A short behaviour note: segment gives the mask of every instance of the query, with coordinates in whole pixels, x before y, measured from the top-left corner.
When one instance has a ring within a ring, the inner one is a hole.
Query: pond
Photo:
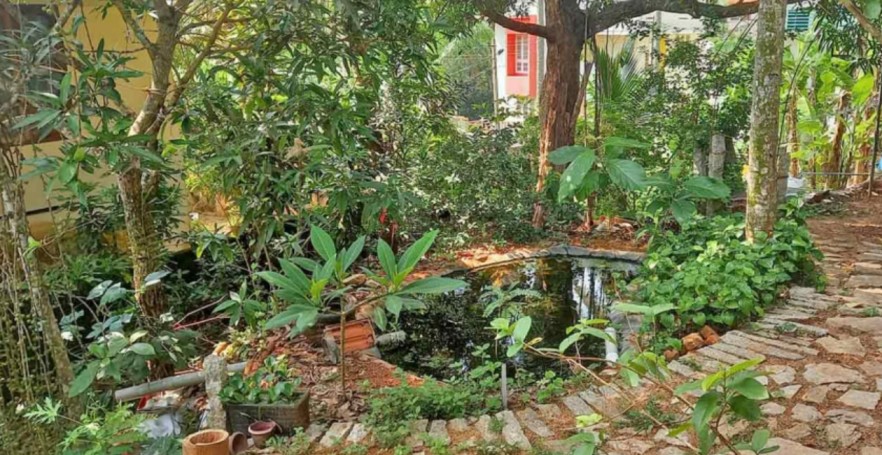
[[[446,294],[427,301],[427,310],[403,314],[399,326],[407,335],[407,341],[397,346],[388,346],[381,349],[384,359],[408,371],[441,379],[447,379],[462,373],[482,362],[481,355],[474,355],[476,349],[487,346],[483,351],[487,357],[499,359],[504,356],[505,347],[494,340],[496,334],[487,328],[499,312],[485,317],[485,308],[492,299],[480,298],[490,288],[533,290],[531,296],[515,299],[522,314],[533,317],[531,337],[542,337],[541,347],[556,347],[567,336],[566,329],[581,319],[605,318],[614,301],[617,289],[621,289],[636,270],[635,263],[606,259],[563,257],[550,257],[505,264],[451,276],[466,280],[470,285],[464,290]],[[570,374],[569,368],[559,362],[528,355],[521,355],[507,362],[511,372],[525,370],[540,375],[549,370],[565,376]],[[576,346],[580,354],[604,357],[604,341],[590,339]]]

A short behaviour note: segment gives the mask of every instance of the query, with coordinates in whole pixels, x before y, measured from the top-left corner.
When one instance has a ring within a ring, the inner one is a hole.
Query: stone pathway
[[[764,358],[760,368],[769,374],[763,378],[774,397],[763,404],[764,422],[752,428],[769,428],[775,437],[769,444],[781,446],[776,453],[784,455],[882,455],[882,265],[882,226],[874,233],[851,236],[844,242],[838,238],[815,238],[825,255],[823,267],[829,279],[828,289],[822,294],[808,288],[792,288],[785,303],[769,310],[765,316],[748,329],[731,331],[722,336],[719,343],[698,350],[671,362],[669,366],[677,382],[699,378],[723,366],[758,357]],[[558,403],[466,419],[414,422],[407,442],[415,453],[428,453],[426,441],[444,441],[451,445],[465,441],[503,441],[526,451],[536,447],[567,454],[566,433],[573,425],[573,416],[597,413],[615,417],[622,413],[620,395],[625,392],[613,386],[593,387],[563,398]],[[684,435],[672,439],[661,429],[652,435],[639,435],[631,428],[610,428],[611,437],[604,445],[604,452],[610,455],[682,455],[690,453],[691,441]],[[313,426],[307,432],[320,451],[338,453],[343,445],[354,443],[371,445],[370,431],[361,424],[335,423],[329,427]],[[735,440],[748,438],[753,431],[746,423],[725,428],[726,435]],[[654,393],[639,388],[626,393]]]

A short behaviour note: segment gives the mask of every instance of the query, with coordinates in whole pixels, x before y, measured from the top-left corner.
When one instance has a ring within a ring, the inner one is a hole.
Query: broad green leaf
[[[606,161],[605,166],[612,182],[616,185],[627,190],[633,190],[642,189],[645,185],[645,171],[641,165],[633,161],[625,159],[614,159]]]
[[[523,349],[524,343],[520,341],[515,341],[514,343],[508,346],[506,353],[507,357],[513,357]]]
[[[691,197],[699,199],[706,199],[717,200],[729,197],[731,190],[723,181],[705,176],[694,176],[684,181],[684,187]]]
[[[60,114],[59,111],[52,109],[45,109],[28,116],[13,125],[13,129],[19,129],[39,123],[44,124],[50,122]]]
[[[595,162],[596,156],[594,152],[590,150],[586,150],[572,161],[563,173],[561,177],[558,196],[558,200],[561,201],[575,192],[577,188],[582,185],[583,180]]]
[[[672,201],[671,208],[672,214],[679,224],[684,224],[690,220],[697,212],[697,207],[693,202],[685,199],[680,199]]]
[[[752,450],[758,453],[766,446],[770,437],[770,432],[766,429],[760,429],[755,431],[752,437],[751,444]]]
[[[298,334],[311,327],[316,323],[318,316],[318,309],[315,308],[311,308],[300,313],[297,319],[296,326],[296,333]]]
[[[386,303],[385,308],[397,318],[398,318],[403,307],[403,302],[401,298],[395,295],[390,295],[386,297]]]
[[[696,403],[694,409],[692,419],[692,423],[697,432],[703,428],[706,428],[708,423],[715,413],[719,408],[722,396],[719,392],[711,391],[702,395]]]
[[[646,149],[650,147],[650,144],[645,143],[635,140],[626,138],[616,137],[606,137],[603,142],[604,148],[614,148],[616,147],[628,149],[633,148],[642,149]]]
[[[563,353],[571,346],[578,341],[581,337],[581,333],[576,332],[570,335],[561,342],[558,348],[559,352]]]
[[[290,309],[290,308],[273,317],[266,322],[264,326],[266,330],[271,330],[288,325],[296,320],[302,312],[301,309]]]
[[[408,284],[398,293],[403,294],[438,294],[464,288],[467,284],[461,280],[443,277],[428,277]]]
[[[397,266],[394,255],[390,246],[381,238],[378,242],[377,252],[379,261],[388,278],[391,279],[397,275]]]
[[[434,230],[424,235],[406,250],[399,260],[397,270],[398,273],[405,272],[410,273],[423,256],[427,253],[438,234],[438,230]]]
[[[316,251],[326,262],[336,255],[336,249],[333,241],[330,235],[318,226],[312,224],[310,232],[310,240],[313,247]]]
[[[301,289],[293,279],[272,271],[262,271],[255,274],[275,287],[282,289],[286,289],[299,292]]]
[[[517,341],[521,342],[525,341],[528,334],[532,325],[532,318],[528,316],[521,318],[515,323],[513,331],[513,338]]]
[[[372,314],[372,318],[374,322],[380,330],[385,331],[387,327],[387,319],[385,310],[382,307],[376,306]]]
[[[146,343],[134,343],[129,349],[139,355],[144,356],[152,356],[156,354],[154,347],[150,344]]]
[[[63,161],[59,167],[57,173],[57,178],[61,183],[66,184],[72,181],[76,177],[78,169],[78,164],[73,161]]]
[[[68,394],[71,398],[79,395],[89,388],[89,387],[94,381],[100,368],[100,361],[92,361],[86,365],[83,371],[80,372],[70,385],[70,389]]]
[[[750,377],[746,377],[730,386],[744,396],[754,400],[764,400],[769,398],[768,392],[765,386],[755,379]]]
[[[310,280],[300,268],[294,263],[284,259],[280,259],[279,264],[285,274],[286,278],[289,278],[292,284],[305,295],[310,286]]]
[[[864,104],[872,93],[875,83],[875,78],[872,73],[868,73],[857,80],[852,88],[853,102],[859,106]],[[880,5],[879,0],[875,0],[877,5]]]
[[[552,164],[560,166],[569,163],[585,152],[589,152],[594,153],[593,150],[583,146],[573,145],[559,148],[551,152],[548,157],[549,160]]]
[[[348,270],[355,261],[360,255],[364,247],[365,243],[365,236],[360,236],[344,253],[342,258],[342,267],[344,271]]]
[[[751,399],[741,395],[737,395],[729,399],[728,403],[733,413],[739,417],[749,421],[757,421],[761,419],[762,413],[757,401]]]

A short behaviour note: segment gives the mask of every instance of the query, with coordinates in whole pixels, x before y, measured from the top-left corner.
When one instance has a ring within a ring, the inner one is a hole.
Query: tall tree
[[[748,166],[749,165],[747,184],[746,235],[749,241],[754,241],[760,232],[771,233],[774,227],[777,205],[777,171],[779,140],[780,93],[786,10],[786,0],[760,0],[759,4],[753,84]]]
[[[546,24],[542,25],[522,22],[506,16],[511,2],[492,0],[476,0],[483,15],[493,22],[515,32],[525,33],[545,38],[547,44],[546,73],[542,85],[540,108],[540,131],[538,173],[536,191],[540,193],[545,190],[545,180],[549,170],[548,153],[562,146],[572,145],[575,140],[575,127],[578,115],[580,95],[583,86],[580,82],[581,54],[583,47],[590,38],[601,32],[622,22],[657,11],[687,14],[696,17],[728,18],[751,14],[757,11],[757,2],[739,2],[733,5],[725,6],[692,0],[627,0],[615,2],[590,1],[586,9],[579,7],[583,2],[576,0],[546,0],[545,5]],[[544,211],[540,201],[534,206],[533,224],[540,227],[544,222]]]

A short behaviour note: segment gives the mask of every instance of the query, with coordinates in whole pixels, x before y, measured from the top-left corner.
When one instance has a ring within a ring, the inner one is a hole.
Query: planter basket
[[[290,433],[296,428],[306,428],[310,425],[309,406],[309,393],[305,392],[293,403],[261,404],[225,404],[230,432],[241,432],[247,434],[249,425],[256,421],[273,421],[286,433]]]

